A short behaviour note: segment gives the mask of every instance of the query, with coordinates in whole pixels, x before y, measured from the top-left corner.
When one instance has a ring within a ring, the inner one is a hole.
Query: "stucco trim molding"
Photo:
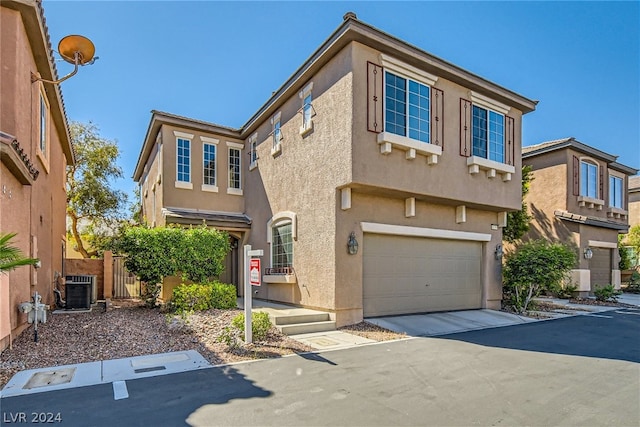
[[[502,180],[505,182],[511,181],[512,176],[515,172],[515,167],[511,165],[502,163],[476,156],[471,156],[467,158],[467,163],[469,174],[477,174],[481,170],[486,170],[488,179],[496,176],[496,172],[502,175]]]
[[[380,54],[380,61],[385,69],[395,73],[400,74],[404,77],[408,77],[431,86],[435,84],[438,79],[438,77],[432,74],[408,64],[388,55]]]
[[[365,222],[361,222],[361,227],[363,232],[368,233],[395,235],[414,237],[419,237],[434,238],[456,240],[462,240],[488,242],[491,241],[491,234],[449,230],[397,225]]]
[[[616,249],[617,247],[617,243],[602,241],[593,240],[589,240],[588,242],[588,246],[593,247]]]
[[[291,211],[282,211],[275,214],[267,223],[267,241],[270,245],[272,242],[272,227],[277,224],[284,221],[290,221],[292,225],[292,236],[293,240],[297,240],[297,214]]]
[[[505,115],[509,114],[510,107],[504,104],[473,91],[469,93],[472,103],[485,108],[490,109]]]

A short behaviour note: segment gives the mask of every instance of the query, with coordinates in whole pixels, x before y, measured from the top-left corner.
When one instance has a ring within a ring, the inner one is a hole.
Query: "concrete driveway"
[[[436,313],[368,318],[366,321],[387,329],[412,336],[436,336],[468,331],[522,324],[537,321],[535,319],[499,311],[484,309]]]

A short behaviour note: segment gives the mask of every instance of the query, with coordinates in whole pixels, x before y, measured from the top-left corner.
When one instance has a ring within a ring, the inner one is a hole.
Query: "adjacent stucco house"
[[[635,174],[637,170],[616,162],[617,157],[589,146],[572,137],[524,147],[522,156],[524,164],[532,167],[533,180],[526,200],[533,218],[527,238],[540,238],[568,243],[575,246],[578,254],[578,264],[572,272],[572,281],[583,295],[592,292],[596,286],[611,284],[620,287],[619,255],[617,249],[619,233],[624,233],[628,230],[630,216],[628,194],[629,176]]]
[[[632,227],[640,224],[640,176],[634,176],[629,178],[628,197],[629,222],[629,226]]]
[[[249,244],[264,251],[262,286],[255,289],[259,298],[329,311],[339,325],[354,323],[371,316],[477,308],[500,308],[502,295],[501,278],[501,240],[507,212],[521,208],[521,116],[534,110],[536,102],[458,67],[360,21],[350,12],[342,24],[239,130],[154,110],[133,177],[141,187],[144,216],[149,224],[181,223],[208,224],[229,231],[237,247]],[[242,283],[241,251],[235,250],[229,262],[232,283]],[[349,240],[359,245],[348,250]]]
[[[66,166],[73,163],[74,159],[61,92],[59,86],[32,80],[32,75],[40,74],[43,79],[53,80],[57,78],[51,46],[40,1],[22,0],[9,1],[1,0],[0,5],[0,143],[1,155],[0,184],[0,231],[17,233],[15,243],[25,255],[41,259],[41,268],[21,267],[7,274],[0,275],[0,351],[8,346],[12,338],[28,326],[26,316],[18,312],[18,303],[30,300],[36,290],[42,297],[42,303],[53,304],[53,280],[63,274],[64,264],[66,197]]]

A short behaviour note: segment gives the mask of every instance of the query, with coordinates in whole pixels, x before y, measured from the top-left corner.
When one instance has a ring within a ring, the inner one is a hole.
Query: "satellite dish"
[[[88,38],[78,35],[68,35],[59,41],[58,51],[62,58],[69,63],[76,65],[84,65],[88,63],[93,59],[95,52],[95,46]]]

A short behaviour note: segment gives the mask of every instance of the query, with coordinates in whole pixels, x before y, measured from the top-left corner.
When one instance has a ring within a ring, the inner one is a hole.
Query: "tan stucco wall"
[[[0,302],[10,314],[10,326],[14,334],[25,326],[26,316],[17,312],[17,306],[20,302],[27,301],[35,290],[41,294],[43,303],[50,304],[54,302],[52,290],[54,274],[62,271],[62,243],[65,238],[65,214],[66,198],[64,183],[66,158],[63,153],[60,134],[66,134],[66,130],[57,128],[54,120],[49,116],[49,148],[44,159],[37,154],[39,123],[39,97],[41,85],[48,94],[54,89],[48,84],[30,82],[30,73],[38,71],[26,31],[19,13],[2,7],[0,13],[0,89],[0,130],[16,137],[36,168],[41,172],[32,186],[23,185],[2,165],[0,172],[0,185],[4,189],[0,193],[0,231],[5,232],[18,232],[16,244],[27,255],[40,258],[43,267],[37,270],[32,267],[22,267],[8,274],[9,298]],[[0,348],[7,343],[6,336],[7,326],[3,324],[0,328]],[[50,104],[50,112],[57,107]]]
[[[248,242],[255,249],[264,249],[263,266],[270,266],[270,248],[267,244],[267,223],[273,215],[283,211],[293,211],[297,216],[298,239],[294,242],[294,266],[297,277],[297,284],[270,284],[259,288],[257,297],[322,308],[333,308],[335,304],[335,212],[336,206],[335,187],[350,182],[352,99],[351,47],[343,50],[307,82],[313,82],[313,104],[316,114],[313,118],[313,131],[304,137],[299,134],[303,119],[297,111],[301,106],[301,99],[296,95],[288,100],[280,107],[283,138],[281,142],[282,152],[275,157],[271,155],[272,140],[269,134],[272,130],[270,121],[261,124],[258,129],[258,167],[247,173],[246,187],[247,213],[253,220],[251,233]]]
[[[467,158],[460,155],[460,98],[470,99],[469,89],[440,77],[433,86],[444,91],[444,111],[443,115],[444,135],[443,152],[436,165],[428,165],[426,157],[418,154],[415,159],[407,160],[404,151],[394,149],[389,155],[381,154],[377,139],[377,134],[367,130],[367,60],[380,65],[379,52],[363,45],[354,42],[354,73],[353,182],[360,185],[368,185],[403,192],[427,199],[444,201],[463,200],[470,205],[482,206],[494,210],[516,210],[520,208],[521,188],[521,167],[520,156],[516,154],[515,171],[510,182],[504,182],[499,175],[491,179],[483,172],[476,174],[468,173]],[[511,107],[509,115],[515,118],[515,153],[521,153],[521,112]]]
[[[630,228],[640,224],[640,191],[628,192],[629,221]]]

